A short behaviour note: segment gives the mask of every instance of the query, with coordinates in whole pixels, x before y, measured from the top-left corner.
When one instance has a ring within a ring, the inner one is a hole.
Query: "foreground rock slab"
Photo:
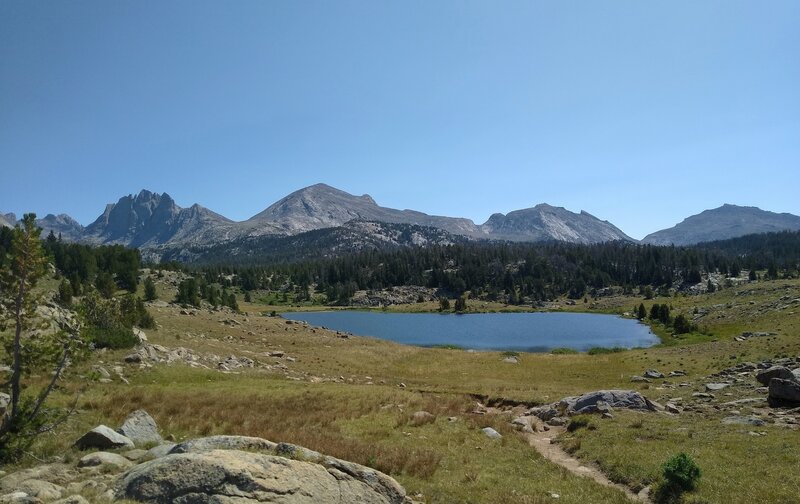
[[[184,504],[193,503],[265,503],[304,504],[328,503],[399,504],[407,502],[404,489],[391,478],[376,471],[358,465],[330,459],[324,464],[312,463],[271,455],[233,450],[213,450],[208,452],[173,454],[136,466],[121,477],[115,492],[116,499],[130,499],[143,502]]]

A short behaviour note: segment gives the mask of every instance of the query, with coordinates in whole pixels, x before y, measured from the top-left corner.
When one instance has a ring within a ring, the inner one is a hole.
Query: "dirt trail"
[[[550,432],[538,432],[525,435],[529,443],[533,447],[545,458],[577,475],[590,478],[599,484],[617,489],[623,492],[631,501],[648,504],[652,502],[649,498],[649,488],[647,487],[637,494],[627,487],[610,481],[599,469],[582,464],[579,460],[571,456],[557,444],[551,444],[551,439],[556,437],[566,429],[562,427],[551,427]]]

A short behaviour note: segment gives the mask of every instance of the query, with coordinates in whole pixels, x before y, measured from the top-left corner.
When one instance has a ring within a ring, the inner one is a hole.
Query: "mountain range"
[[[253,250],[253,244],[285,250],[285,243],[299,244],[307,241],[289,240],[278,246],[278,240],[320,230],[343,229],[312,236],[312,242],[319,243],[320,238],[331,247],[333,242],[377,246],[382,243],[400,245],[413,243],[412,236],[425,243],[450,243],[463,239],[478,239],[532,242],[554,240],[585,244],[612,241],[635,241],[614,225],[583,211],[575,213],[560,207],[544,204],[503,214],[495,213],[482,225],[465,218],[429,215],[418,211],[394,209],[380,206],[368,195],[356,196],[324,184],[316,184],[291,193],[245,221],[236,222],[197,204],[182,209],[168,194],[143,190],[137,194],[124,196],[115,203],[109,204],[96,220],[85,227],[67,215],[48,215],[37,221],[46,234],[52,231],[66,240],[97,244],[120,244],[158,253],[151,257],[179,257],[188,251],[217,250],[227,244],[248,243],[247,250]],[[800,230],[800,217],[790,214],[779,214],[758,209],[727,204],[690,217],[673,227],[650,234],[643,239],[642,243],[662,245],[684,245],[769,231]],[[0,214],[0,226],[13,226],[16,220],[15,214]]]

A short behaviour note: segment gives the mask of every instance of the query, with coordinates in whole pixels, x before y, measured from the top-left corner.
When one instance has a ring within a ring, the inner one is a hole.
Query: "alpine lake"
[[[515,313],[444,314],[432,313],[395,313],[343,310],[342,311],[296,312],[282,313],[283,317],[290,320],[306,322],[311,325],[358,335],[374,337],[403,344],[427,347],[451,347],[472,350],[485,350],[531,352],[547,352],[557,348],[566,348],[583,352],[595,347],[612,348],[625,348],[648,347],[659,343],[659,338],[645,325],[636,320],[623,318],[615,315],[553,312]]]

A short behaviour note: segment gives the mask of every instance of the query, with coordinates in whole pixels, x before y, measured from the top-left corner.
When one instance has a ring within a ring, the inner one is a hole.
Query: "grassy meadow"
[[[74,459],[79,453],[69,445],[97,422],[115,426],[133,409],[144,408],[156,418],[164,434],[177,440],[213,434],[242,434],[295,443],[324,453],[372,466],[395,477],[420,501],[432,503],[552,503],[556,493],[561,503],[627,502],[622,493],[573,474],[543,459],[509,424],[510,415],[473,413],[479,401],[505,400],[530,405],[550,403],[566,396],[604,388],[632,388],[659,402],[680,394],[688,401],[693,391],[702,389],[705,376],[740,362],[800,354],[800,306],[791,300],[800,298],[800,280],[749,283],[710,294],[645,300],[635,296],[608,297],[572,305],[562,303],[559,309],[608,313],[629,312],[640,303],[670,303],[673,314],[706,314],[696,320],[702,332],[678,338],[655,326],[664,343],[652,348],[600,354],[521,354],[517,364],[504,363],[502,353],[409,347],[371,338],[351,337],[266,315],[277,306],[239,301],[242,314],[204,309],[181,313],[180,307],[159,302],[150,307],[159,329],[146,332],[150,342],[169,347],[186,347],[196,354],[247,357],[272,369],[238,369],[230,373],[175,364],[144,368],[122,363],[126,351],[101,351],[72,370],[53,399],[65,405],[78,397],[77,414],[55,434],[43,436],[23,464],[32,465],[41,460]],[[770,425],[759,429],[767,435],[752,436],[743,426],[723,426],[714,414],[688,413],[677,415],[614,412],[614,419],[591,418],[590,427],[563,434],[559,442],[572,454],[603,469],[611,479],[637,489],[658,481],[661,463],[681,450],[694,456],[704,473],[689,502],[788,502],[799,493],[800,477],[796,473],[800,432]],[[685,386],[679,390],[656,383],[631,383],[629,378],[651,368],[686,371]],[[128,385],[115,377],[111,383],[96,383],[91,365],[123,366]],[[437,417],[432,423],[413,425],[411,413],[426,409]],[[738,342],[732,338],[744,331],[769,331],[777,334]],[[490,440],[478,429],[491,425],[504,435],[501,440]],[[172,300],[174,289],[158,283],[160,301]],[[391,309],[431,311],[431,302]],[[269,356],[279,350],[293,360]]]

